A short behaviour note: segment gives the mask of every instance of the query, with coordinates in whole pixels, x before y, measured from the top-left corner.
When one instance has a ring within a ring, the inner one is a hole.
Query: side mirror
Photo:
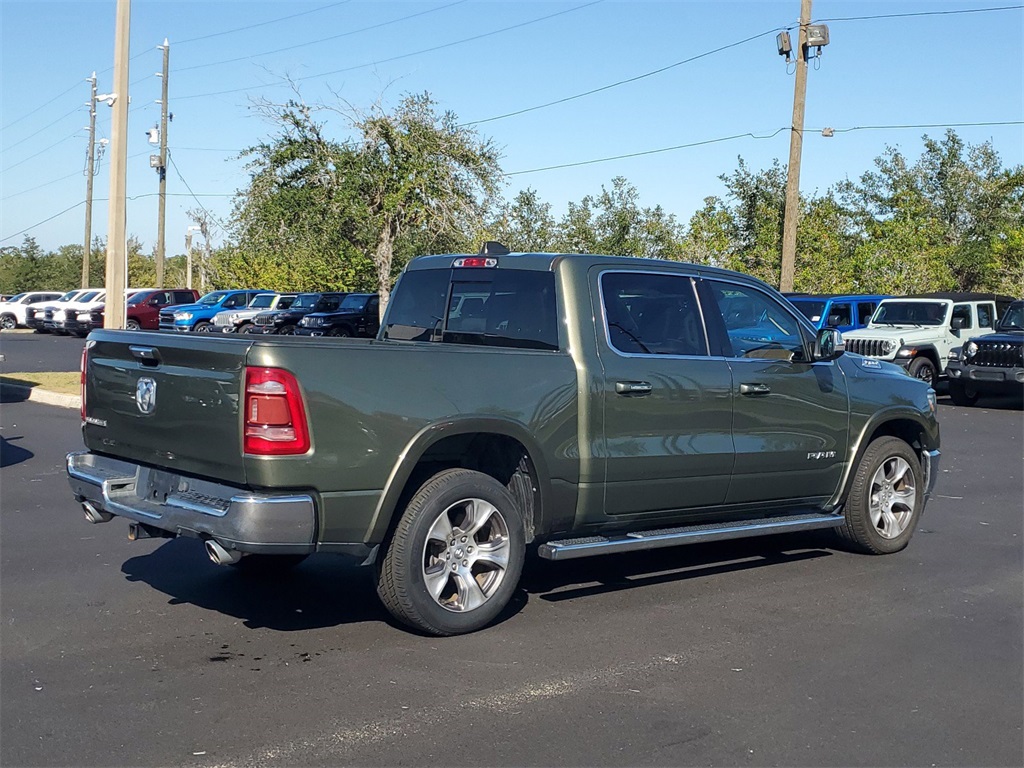
[[[960,330],[964,327],[965,323],[964,318],[960,317],[953,317],[950,324],[951,329],[956,330]]]
[[[815,340],[813,354],[815,361],[830,361],[835,359],[842,355],[845,351],[845,343],[840,332],[833,328],[825,328],[818,331]]]
[[[157,307],[161,305],[161,298],[157,296],[151,298],[148,302],[149,306]]]
[[[827,325],[832,326],[837,326],[841,325],[841,317],[837,314],[833,314],[828,317],[827,321]]]

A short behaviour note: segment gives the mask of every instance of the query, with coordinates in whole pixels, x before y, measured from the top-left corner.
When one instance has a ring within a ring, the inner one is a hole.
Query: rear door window
[[[708,356],[708,344],[692,279],[688,276],[629,271],[604,273],[601,277],[601,295],[605,318],[605,328],[609,344],[615,350],[624,354],[690,356]]]
[[[994,309],[994,305],[985,303],[977,304],[978,318],[978,324],[980,328],[993,328]]]
[[[483,268],[465,268],[448,270],[416,270],[403,274],[389,309],[384,338],[548,350],[558,349],[554,274],[544,271]]]
[[[858,302],[857,309],[858,325],[863,326],[867,325],[877,306],[875,302]]]

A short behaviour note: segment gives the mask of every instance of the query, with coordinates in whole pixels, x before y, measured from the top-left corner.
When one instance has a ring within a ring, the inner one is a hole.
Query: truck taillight
[[[86,417],[86,377],[88,361],[88,354],[89,344],[87,343],[83,348],[81,356],[80,369],[80,418],[84,424]]]
[[[292,373],[280,368],[247,367],[245,377],[244,418],[244,453],[254,455],[304,455],[310,449],[310,442],[305,409],[297,381]]]

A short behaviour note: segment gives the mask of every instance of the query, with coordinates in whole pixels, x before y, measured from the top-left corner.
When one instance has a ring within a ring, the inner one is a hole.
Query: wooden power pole
[[[117,0],[112,113],[109,205],[106,272],[106,298],[104,328],[124,329],[126,310],[127,265],[126,210],[127,130],[129,99],[129,50],[130,0]]]
[[[155,260],[156,274],[156,287],[160,288],[164,287],[165,247],[166,172],[167,160],[168,100],[169,46],[169,42],[166,37],[161,47],[163,52],[161,112],[160,137],[160,157],[158,170],[159,178],[158,230]]]
[[[798,42],[796,53],[796,65],[790,151],[785,199],[780,290],[784,292],[792,291],[794,285],[797,227],[799,216],[799,182],[806,95],[807,71],[807,29],[810,22],[812,0],[801,0],[801,11]]]

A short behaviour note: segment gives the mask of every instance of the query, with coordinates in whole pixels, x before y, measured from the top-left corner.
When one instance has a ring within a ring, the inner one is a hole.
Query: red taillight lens
[[[246,367],[244,410],[244,453],[255,455],[294,455],[305,454],[311,448],[305,410],[298,384],[293,374],[283,369]]]
[[[88,343],[82,351],[80,366],[80,417],[84,423],[86,416],[86,376],[88,361]]]

